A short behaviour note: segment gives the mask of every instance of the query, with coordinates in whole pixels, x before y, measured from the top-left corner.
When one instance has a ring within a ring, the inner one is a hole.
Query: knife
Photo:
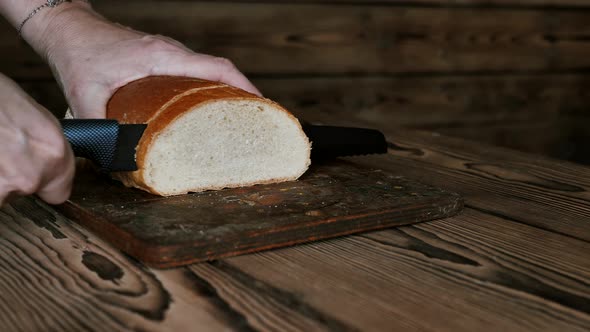
[[[102,172],[131,171],[137,170],[135,158],[135,149],[147,125],[143,124],[119,124],[116,120],[104,119],[65,119],[60,121],[65,136],[72,147],[75,156],[89,159],[96,163]],[[312,150],[311,157],[314,161],[339,157],[382,153],[387,153],[387,145],[384,135],[379,131],[372,129],[345,127],[315,125],[303,122],[302,128],[312,143]]]

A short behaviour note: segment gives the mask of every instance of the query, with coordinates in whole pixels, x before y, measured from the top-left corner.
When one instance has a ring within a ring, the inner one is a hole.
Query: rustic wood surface
[[[73,191],[69,200],[58,208],[64,215],[93,231],[107,241],[148,266],[162,268],[174,267],[226,257],[373,230],[448,217],[456,214],[462,209],[463,201],[459,195],[412,181],[376,169],[360,168],[344,161],[332,160],[315,164],[297,181],[230,189],[168,197],[158,197],[100,176],[90,170],[78,168]],[[32,203],[24,199],[13,203],[13,207],[23,210]]]
[[[168,35],[186,44],[189,48],[230,58],[247,74],[261,75],[363,74],[368,75],[404,73],[466,73],[489,72],[505,73],[520,72],[547,72],[585,70],[590,64],[590,49],[586,37],[590,31],[587,23],[590,11],[576,9],[564,10],[424,7],[418,6],[379,6],[312,4],[289,4],[210,2],[159,2],[128,1],[124,2],[102,1],[93,5],[97,10],[114,21],[148,32]],[[3,72],[16,78],[36,79],[50,77],[49,68],[7,27],[0,30],[0,47],[11,51],[0,54]]]
[[[7,331],[187,331],[254,330],[295,331],[302,330],[361,331],[586,331],[590,329],[590,168],[443,136],[393,130],[398,122],[413,128],[425,128],[539,152],[544,144],[551,146],[566,128],[554,126],[564,116],[580,117],[576,126],[587,121],[587,69],[590,61],[588,0],[379,0],[221,1],[152,1],[95,1],[104,14],[147,31],[168,33],[198,50],[232,58],[265,92],[308,119],[327,123],[377,126],[386,132],[390,143],[389,155],[348,159],[355,164],[382,169],[464,194],[467,208],[458,217],[243,256],[171,270],[153,270],[138,263],[47,206],[8,206],[0,209],[0,326]],[[65,104],[46,66],[3,24],[0,35],[0,69],[20,81],[26,88],[59,114]]]
[[[397,330],[443,331],[505,330],[516,331],[587,331],[590,326],[590,168],[568,163],[430,134],[387,131],[391,149],[388,156],[348,158],[355,164],[372,166],[458,191],[465,196],[467,209],[460,215],[452,218],[237,257],[170,270],[152,270],[124,255],[89,232],[40,203],[36,206],[17,204],[0,209],[0,324],[5,330],[38,331],[93,330],[97,331],[252,330],[296,331],[301,330],[362,331]]]

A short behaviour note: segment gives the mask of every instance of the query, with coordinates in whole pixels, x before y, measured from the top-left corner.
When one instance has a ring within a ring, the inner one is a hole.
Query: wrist
[[[54,7],[45,8],[32,17],[23,27],[21,33],[23,39],[27,41],[36,52],[43,58],[48,61],[51,55],[58,47],[62,47],[75,27],[84,21],[100,19],[98,15],[92,11],[90,4],[85,1],[79,1],[75,0],[71,2],[66,2]]]

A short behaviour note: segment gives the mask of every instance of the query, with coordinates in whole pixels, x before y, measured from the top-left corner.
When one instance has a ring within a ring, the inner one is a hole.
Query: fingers
[[[260,92],[236,67],[230,60],[222,57],[216,57],[204,54],[195,53],[179,42],[173,39],[159,35],[157,36],[146,36],[142,39],[149,42],[149,48],[153,48],[152,54],[164,55],[149,59],[154,62],[152,68],[154,69],[152,75],[174,75],[195,77],[225,83],[257,95],[261,96]]]
[[[166,67],[169,75],[178,75],[196,77],[213,81],[221,82],[244,90],[259,96],[263,94],[242,74],[230,60],[223,58],[200,54],[192,54],[183,58]]]
[[[66,201],[70,197],[73,181],[73,171],[64,173],[65,176],[59,178],[54,181],[52,181],[42,188],[38,190],[26,191],[24,189],[16,190],[11,190],[4,188],[0,188],[0,207],[1,207],[7,204],[14,198],[18,196],[28,195],[36,193],[42,200],[50,204],[60,204]]]
[[[14,170],[9,174],[4,173],[0,182],[4,184],[0,188],[0,200],[5,203],[8,197],[12,195],[27,195],[36,194],[43,200],[51,204],[59,204],[64,202],[70,196],[75,169],[74,158],[73,153],[69,147],[65,148],[60,147],[56,148],[46,149],[49,142],[35,143],[30,144],[28,148],[21,151],[24,155],[14,156],[15,163],[8,166]]]
[[[71,193],[72,185],[75,172],[75,159],[69,146],[65,151],[65,155],[59,159],[56,164],[52,169],[48,169],[36,193],[40,198],[50,204],[60,204],[66,201],[69,197]]]
[[[0,149],[2,156],[0,163],[0,204],[5,204],[9,196],[38,194],[41,199],[51,204],[58,204],[64,202],[70,194],[75,169],[73,153],[60,130],[49,118],[37,118],[28,119],[32,122],[23,124],[29,126],[19,135],[8,135],[4,137],[3,145]],[[39,124],[34,122],[43,122],[43,129],[41,133],[35,133],[37,137],[27,132],[27,130],[34,130]],[[29,110],[22,109],[23,113]],[[4,124],[0,123],[1,130]],[[22,119],[27,120],[28,116]]]
[[[202,56],[205,58],[203,64],[201,59],[196,59],[200,62],[196,65],[189,67],[196,72],[204,72],[202,74],[210,77],[203,77],[203,78],[221,82],[237,87],[254,94],[261,96],[260,92],[236,67],[229,59],[209,56]]]
[[[50,204],[60,204],[66,201],[70,196],[72,188],[73,179],[73,172],[69,174],[71,174],[72,176],[63,177],[57,180],[52,181],[38,191],[37,190],[37,195],[44,201]]]
[[[106,118],[106,105],[111,96],[114,91],[100,83],[96,83],[94,84],[76,84],[66,92],[66,97],[70,104],[70,109],[74,118],[88,119],[89,118]]]
[[[0,204],[5,204],[8,198],[17,195],[28,195],[38,193],[40,197],[50,203],[61,203],[69,196],[74,170],[74,160],[73,153],[62,132],[59,124],[55,117],[47,110],[37,103],[15,83],[0,76],[0,135]]]

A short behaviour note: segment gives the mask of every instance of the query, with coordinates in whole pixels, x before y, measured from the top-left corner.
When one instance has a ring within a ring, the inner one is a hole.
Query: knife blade
[[[116,120],[104,119],[65,119],[60,121],[65,137],[71,145],[76,156],[89,159],[96,163],[100,170],[104,172],[125,171],[132,171],[137,170],[135,158],[135,150],[147,125],[143,124],[119,124]],[[375,129],[315,125],[303,122],[302,128],[312,143],[312,150],[311,157],[313,161],[338,157],[383,153],[387,153],[387,145],[384,135]]]
[[[312,143],[312,149],[311,156],[312,160],[328,159],[339,157],[386,153],[387,151],[387,143],[383,134],[377,130],[365,128],[343,127],[334,126],[314,125],[303,122],[302,128]]]

